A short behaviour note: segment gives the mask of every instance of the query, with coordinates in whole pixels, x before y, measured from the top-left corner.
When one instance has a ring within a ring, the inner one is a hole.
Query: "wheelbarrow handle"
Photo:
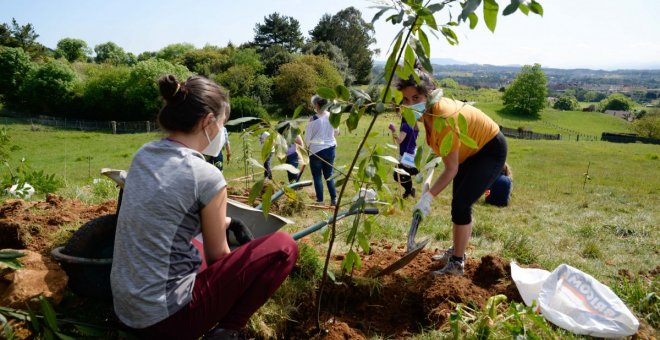
[[[331,217],[329,219],[319,222],[295,233],[291,236],[294,240],[298,240],[310,234],[319,230],[325,226],[332,223],[335,218]],[[357,213],[360,212],[371,215],[379,213],[378,208],[372,207],[368,207],[370,208],[351,210],[345,211],[338,214],[336,220],[338,221],[344,218]]]

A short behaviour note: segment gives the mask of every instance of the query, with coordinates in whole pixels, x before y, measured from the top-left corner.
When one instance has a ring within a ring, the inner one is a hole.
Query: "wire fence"
[[[113,134],[136,133],[148,132],[160,130],[158,124],[153,121],[103,121],[81,120],[62,118],[43,116],[34,116],[30,117],[11,115],[15,119],[20,120],[32,125],[41,125],[63,129],[67,129],[83,131],[100,131],[109,132]]]

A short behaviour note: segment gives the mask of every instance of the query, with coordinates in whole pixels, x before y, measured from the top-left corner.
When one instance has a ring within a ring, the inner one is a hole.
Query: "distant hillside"
[[[543,68],[548,80],[549,89],[556,90],[578,87],[583,89],[607,92],[625,92],[629,91],[660,88],[660,70],[616,70],[612,71],[585,69],[569,69]],[[469,64],[451,59],[439,58],[433,60],[433,71],[435,79],[451,78],[462,85],[479,87],[498,88],[508,85],[515,78],[521,67],[517,65],[501,66],[482,64]],[[384,63],[374,63],[374,74],[379,74],[383,72]]]

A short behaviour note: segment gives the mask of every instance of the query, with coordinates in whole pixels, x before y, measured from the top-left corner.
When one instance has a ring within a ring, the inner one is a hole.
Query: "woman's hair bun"
[[[169,101],[176,97],[176,96],[180,91],[181,84],[178,81],[175,76],[170,74],[163,76],[159,79],[159,88],[161,96],[166,100]]]

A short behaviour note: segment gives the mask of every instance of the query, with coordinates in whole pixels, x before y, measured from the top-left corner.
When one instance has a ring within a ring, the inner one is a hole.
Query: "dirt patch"
[[[429,273],[442,267],[430,258],[441,250],[424,250],[409,264],[393,274],[377,279],[368,278],[406,254],[402,246],[394,250],[389,244],[372,247],[372,253],[368,255],[361,254],[362,268],[354,273],[352,279],[346,279],[342,284],[329,284],[324,292],[323,315],[322,320],[330,320],[325,326],[326,338],[337,339],[383,336],[394,338],[406,338],[419,333],[426,329],[438,329],[445,325],[451,312],[459,302],[473,306],[482,306],[492,295],[505,294],[510,301],[523,302],[510,276],[510,267],[500,258],[493,256],[486,256],[480,259],[467,259],[465,276],[452,276],[434,277]],[[307,299],[299,309],[300,319],[295,322],[301,326],[293,328],[287,337],[296,338],[307,338],[317,336],[313,320],[309,317],[315,315],[314,301]],[[356,334],[349,335],[345,330],[346,326]],[[335,261],[341,261],[341,256],[336,256]]]
[[[29,249],[47,256],[52,246],[51,235],[64,226],[79,226],[90,220],[100,216],[114,212],[116,208],[116,201],[112,200],[101,204],[87,204],[75,199],[68,199],[57,195],[49,194],[45,201],[30,202],[19,199],[7,199],[0,208],[0,249],[8,248],[17,249]]]

